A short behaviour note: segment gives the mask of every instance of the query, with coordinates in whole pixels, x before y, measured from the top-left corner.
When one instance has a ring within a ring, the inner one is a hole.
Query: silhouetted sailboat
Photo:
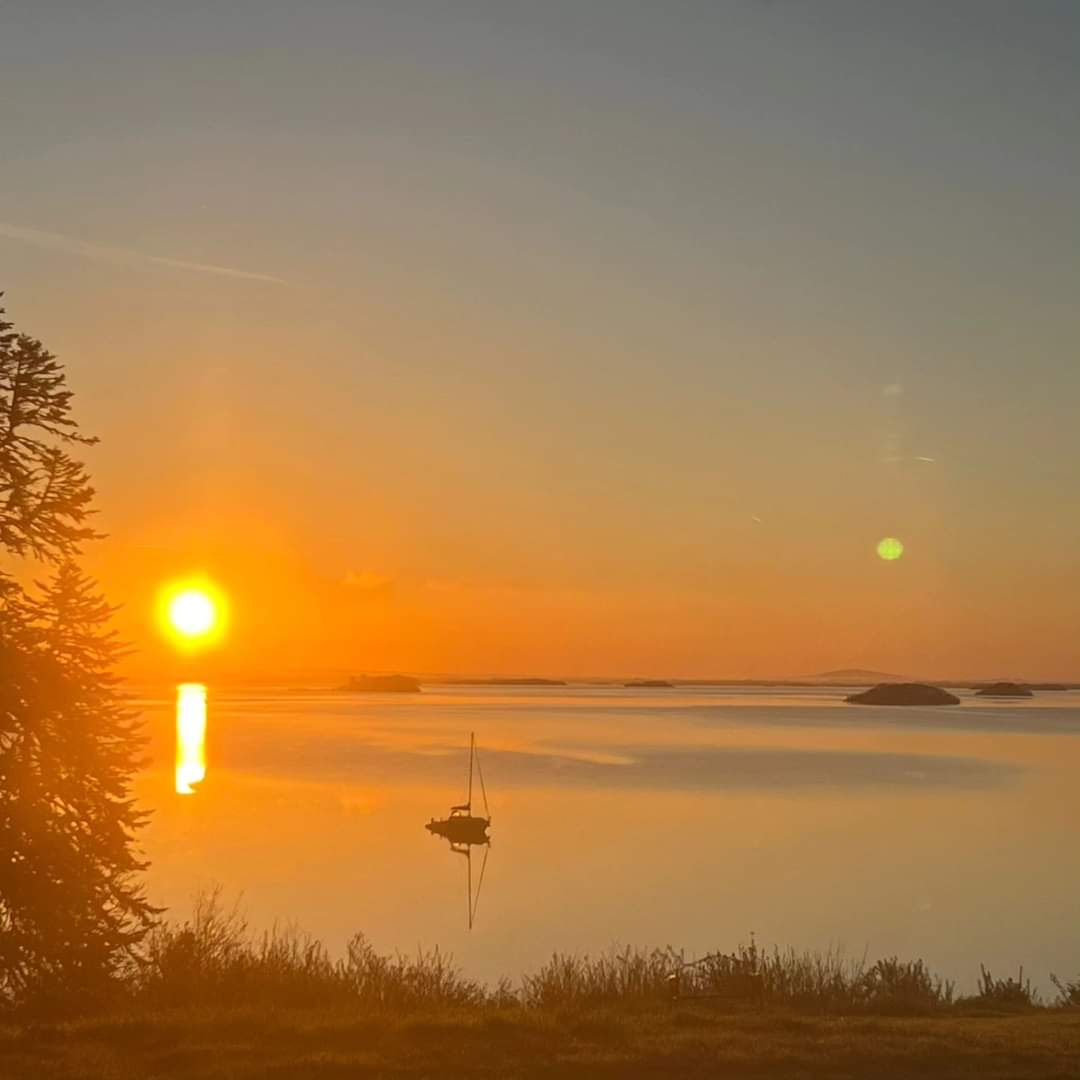
[[[487,830],[491,821],[483,778],[475,745],[475,735],[471,734],[470,739],[467,799],[463,804],[452,806],[448,818],[437,820],[432,818],[425,827],[434,834],[444,837],[454,845],[484,844],[488,842]],[[474,816],[472,812],[472,802],[474,769],[479,780],[484,804],[484,817]]]

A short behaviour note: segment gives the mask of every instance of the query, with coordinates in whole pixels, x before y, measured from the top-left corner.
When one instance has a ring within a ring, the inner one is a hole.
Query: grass
[[[329,1078],[375,1076],[413,1077],[670,1076],[910,1078],[1037,1078],[1047,1080],[1080,1076],[1080,1017],[1067,1011],[1043,1010],[999,1016],[875,1017],[808,1016],[786,1011],[721,1008],[712,1002],[543,1009],[483,1006],[402,1011],[355,1007],[351,1009],[191,1008],[0,1030],[0,1077],[42,1080],[140,1080],[150,1077],[196,1080],[245,1080],[250,1077]]]
[[[1022,1009],[1040,1004],[1021,970],[1019,979],[996,979],[983,967],[978,995],[957,1002],[952,984],[933,975],[922,962],[889,957],[874,961],[852,960],[835,951],[821,953],[762,949],[755,941],[690,962],[674,948],[610,950],[596,955],[556,954],[515,985],[506,980],[492,988],[462,976],[449,957],[437,951],[387,956],[378,954],[360,933],[349,941],[344,959],[333,960],[323,945],[294,927],[277,927],[259,936],[251,934],[239,908],[227,908],[217,891],[198,898],[191,919],[181,923],[162,923],[152,934],[138,963],[132,967],[116,991],[129,1007],[158,1008],[211,999],[220,1006],[326,1007],[355,1005],[399,1009],[517,1005],[531,1010],[703,997],[751,1000],[760,1006],[824,1013],[896,1015],[928,1015],[963,1004]],[[1056,981],[1063,1005],[1076,1004],[1077,984]]]
[[[140,962],[133,966],[121,988],[127,1007],[168,1007],[212,999],[218,1006],[328,1007],[360,1004],[381,1009],[406,1009],[477,1005],[497,999],[502,987],[494,991],[462,976],[450,958],[437,950],[389,957],[377,954],[361,933],[350,939],[344,960],[333,961],[322,944],[293,926],[279,927],[253,938],[238,908],[226,909],[217,891],[197,899],[192,919],[182,924],[162,924],[151,934]]]
[[[360,934],[353,938],[343,959],[332,959],[322,944],[290,926],[253,936],[240,913],[213,894],[199,900],[189,921],[159,926],[125,977],[94,1002],[70,1002],[64,1016],[55,1011],[59,996],[51,991],[48,1009],[29,1001],[0,1015],[0,1078],[130,1080],[154,1077],[190,1080],[261,1077],[643,1076],[833,1077],[1080,1078],[1080,983],[1053,979],[1059,996],[1044,1005],[1023,975],[999,979],[983,968],[976,995],[957,999],[952,985],[934,976],[921,961],[847,959],[840,954],[763,950],[755,942],[687,964],[675,949],[613,950],[594,956],[557,955],[515,984],[485,985],[464,977],[444,953],[380,956]]]

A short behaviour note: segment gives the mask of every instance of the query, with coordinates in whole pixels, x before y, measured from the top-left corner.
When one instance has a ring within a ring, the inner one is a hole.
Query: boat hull
[[[460,815],[437,821],[433,819],[425,827],[429,832],[443,837],[454,843],[477,844],[487,843],[489,839],[487,831],[490,823],[489,819],[471,816]]]

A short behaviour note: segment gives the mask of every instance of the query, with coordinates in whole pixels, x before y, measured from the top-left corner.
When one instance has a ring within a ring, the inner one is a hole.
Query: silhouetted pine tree
[[[94,493],[82,464],[65,452],[64,445],[95,443],[96,439],[81,436],[70,414],[71,391],[66,390],[62,365],[35,338],[15,333],[0,307],[0,547],[16,555],[29,555],[53,561],[77,555],[81,542],[96,536],[86,523]]]
[[[100,987],[140,942],[154,915],[136,878],[143,865],[133,851],[133,837],[144,821],[129,792],[141,745],[136,718],[125,706],[112,670],[122,650],[107,625],[112,611],[72,561],[82,541],[94,535],[86,522],[93,493],[82,465],[68,456],[62,444],[91,441],[78,436],[60,364],[36,341],[13,333],[0,312],[0,549],[55,563],[58,570],[31,595],[0,571],[0,1001],[17,1002],[43,996],[79,997]]]

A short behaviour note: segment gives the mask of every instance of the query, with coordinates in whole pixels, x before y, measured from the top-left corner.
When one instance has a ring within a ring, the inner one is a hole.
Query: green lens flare
[[[885,537],[877,545],[877,554],[882,560],[889,561],[894,561],[900,558],[904,552],[904,545],[898,538],[892,537]]]

